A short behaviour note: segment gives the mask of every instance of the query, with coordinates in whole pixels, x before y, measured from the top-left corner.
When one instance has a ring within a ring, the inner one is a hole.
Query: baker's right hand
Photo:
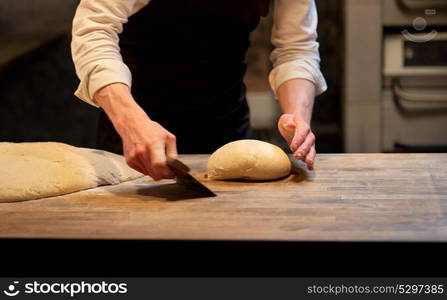
[[[121,137],[123,144],[123,149],[125,158],[128,165],[134,169],[157,180],[165,178],[172,178],[174,175],[167,165],[167,157],[177,158],[176,137],[156,122],[151,120],[144,110],[137,104],[130,93],[129,89],[126,85],[119,83],[114,83],[103,88],[96,92],[94,99],[104,110],[112,122],[115,128]]]
[[[172,178],[174,175],[167,165],[167,157],[177,157],[176,141],[176,137],[168,131],[162,127],[159,123],[152,121],[148,118],[141,118],[135,117],[134,121],[131,121],[119,130],[123,143],[123,149],[125,158],[128,165],[134,169],[142,173],[150,176],[155,180],[159,180],[163,178]]]

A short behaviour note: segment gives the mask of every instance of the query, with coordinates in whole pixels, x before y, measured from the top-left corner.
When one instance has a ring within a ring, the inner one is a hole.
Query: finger
[[[309,152],[314,144],[315,144],[315,137],[313,133],[311,132],[310,131],[303,143],[294,154],[295,158],[300,159],[304,158]]]
[[[290,145],[292,151],[295,152],[297,151],[299,147],[303,144],[306,138],[310,131],[310,127],[307,125],[302,125],[298,127],[297,126],[294,137]]]
[[[152,168],[152,160],[150,152],[150,148],[146,148],[137,152],[137,155],[138,163],[146,172],[145,174],[151,177],[156,181],[161,179]]]
[[[296,128],[296,123],[295,123],[293,115],[289,114],[283,114],[279,120],[278,123],[278,128],[281,134],[285,139],[290,146],[292,139],[293,139]]]
[[[167,157],[173,158],[177,158],[178,156],[177,149],[176,138],[174,135],[170,134],[168,134],[166,142],[166,153]]]
[[[126,157],[126,162],[129,166],[130,167],[135,170],[143,174],[151,176],[150,175],[149,173],[145,168],[143,164],[142,165],[138,158],[128,159]]]
[[[134,153],[128,150],[125,143],[123,143],[123,152],[126,164],[131,168],[143,174],[147,175],[146,171],[137,161],[136,153]]]
[[[150,160],[149,167],[153,176],[154,180],[159,180],[163,178],[172,178],[174,175],[167,165],[166,148],[165,142],[155,145],[151,148],[150,155],[149,154]]]
[[[314,163],[316,155],[316,151],[315,146],[312,146],[309,152],[305,158],[305,162],[307,165],[309,170],[313,170],[314,168]]]
[[[174,135],[170,134],[169,134],[166,141],[166,153],[167,159],[169,158],[174,159],[178,157],[177,147],[176,142],[176,138]],[[174,178],[174,174],[170,168],[169,167],[170,173],[166,178]]]

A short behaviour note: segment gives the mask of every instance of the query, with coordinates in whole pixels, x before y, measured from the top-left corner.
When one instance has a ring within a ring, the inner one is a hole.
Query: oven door
[[[402,87],[397,80],[393,85],[391,89],[384,89],[382,106],[383,126],[382,131],[384,152],[447,152],[447,87],[443,88]]]
[[[402,35],[393,35],[385,37],[384,60],[384,85],[382,95],[382,132],[383,150],[389,152],[447,152],[447,56],[447,34],[439,33],[434,40],[423,43],[417,43],[409,41]]]

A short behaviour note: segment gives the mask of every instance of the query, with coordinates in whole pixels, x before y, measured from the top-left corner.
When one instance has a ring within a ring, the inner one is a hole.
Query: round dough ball
[[[286,153],[279,147],[266,142],[255,140],[238,140],[227,144],[216,150],[209,158],[207,166],[207,175],[209,179],[216,180],[273,180],[287,176],[291,170],[291,163]]]

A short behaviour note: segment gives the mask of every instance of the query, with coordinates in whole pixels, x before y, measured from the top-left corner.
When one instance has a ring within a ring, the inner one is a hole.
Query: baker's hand
[[[177,158],[176,137],[156,122],[152,121],[146,113],[134,100],[127,85],[119,83],[113,83],[101,89],[95,93],[94,99],[98,105],[102,107],[110,119],[122,139],[124,154],[127,164],[134,169],[157,180],[164,178],[172,178],[174,174],[167,165],[167,157]]]
[[[296,159],[300,159],[304,161],[307,165],[310,170],[313,170],[313,166],[316,154],[315,145],[315,136],[312,132],[310,126],[307,121],[301,120],[295,116],[291,114],[283,114],[280,118],[278,122],[278,128],[281,134],[287,142]]]
[[[167,165],[167,157],[177,157],[176,141],[176,137],[164,128],[158,123],[145,118],[134,117],[134,119],[127,124],[125,129],[122,128],[119,130],[123,143],[124,156],[128,165],[142,173],[150,176],[155,180],[159,180],[163,178],[172,178],[174,175]]]

